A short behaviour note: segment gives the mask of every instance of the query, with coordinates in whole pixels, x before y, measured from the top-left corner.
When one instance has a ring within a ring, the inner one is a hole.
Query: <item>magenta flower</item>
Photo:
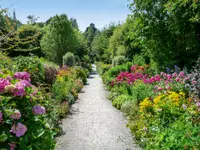
[[[176,78],[177,77],[177,73],[173,73],[172,76],[172,77]]]
[[[3,114],[4,113],[0,112],[0,124],[3,120]]]
[[[36,115],[41,115],[46,113],[46,111],[45,107],[38,105],[36,106],[34,106],[32,110],[33,114]]]
[[[179,82],[182,80],[180,78],[176,78],[176,81]]]
[[[9,143],[10,149],[11,150],[15,150],[16,146],[16,144],[14,143]]]
[[[26,72],[17,72],[14,74],[14,78],[19,79],[26,80],[30,82],[30,74]]]
[[[15,110],[14,113],[9,117],[16,120],[19,120],[21,118],[21,114],[19,110]]]
[[[4,92],[6,86],[9,85],[10,85],[10,84],[9,80],[2,78],[0,78],[0,93],[3,92]]]
[[[17,123],[17,125],[15,124],[13,125],[10,131],[12,133],[16,135],[16,137],[20,137],[24,135],[26,133],[27,129],[28,128],[24,125],[20,123]]]
[[[185,77],[185,73],[182,71],[179,73],[179,77],[184,78]]]

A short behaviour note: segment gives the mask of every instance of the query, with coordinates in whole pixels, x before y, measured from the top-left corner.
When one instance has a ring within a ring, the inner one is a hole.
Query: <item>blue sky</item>
[[[79,27],[83,32],[87,26],[91,23],[95,23],[96,27],[100,29],[107,25],[111,22],[114,21],[118,22],[119,21],[123,21],[126,19],[127,15],[131,13],[127,6],[128,2],[128,0],[0,0],[0,4],[1,3],[3,8],[8,7],[9,7],[12,11],[15,7],[17,15],[17,19],[18,19],[24,23],[27,21],[26,17],[31,14],[40,17],[38,21],[45,21],[52,16],[56,14],[66,13],[70,19],[72,17],[77,19],[79,26]]]

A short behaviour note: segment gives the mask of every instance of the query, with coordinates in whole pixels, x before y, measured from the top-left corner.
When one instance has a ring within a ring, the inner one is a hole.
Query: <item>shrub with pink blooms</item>
[[[11,73],[4,71],[5,72],[0,74],[0,134],[0,148],[9,149],[38,149],[39,146],[41,150],[42,149],[47,149],[49,150],[54,149],[55,145],[54,137],[55,133],[51,128],[46,121],[48,111],[47,113],[45,106],[46,106],[44,98],[39,92],[36,92],[38,89],[31,84],[30,74],[26,72],[21,72]]]
[[[151,70],[151,66],[143,65],[144,66],[134,65],[128,69],[123,65],[115,67],[111,69],[102,75],[104,83],[105,83],[110,91],[109,99],[112,101],[113,106],[123,111],[129,120],[128,126],[133,134],[134,137],[140,146],[145,149],[198,149],[199,147],[200,136],[198,136],[200,129],[199,117],[200,111],[200,75],[199,71],[200,63],[200,58],[192,73],[188,75],[175,65],[174,71],[167,68],[167,73],[163,72],[157,73],[159,72],[153,73]]]

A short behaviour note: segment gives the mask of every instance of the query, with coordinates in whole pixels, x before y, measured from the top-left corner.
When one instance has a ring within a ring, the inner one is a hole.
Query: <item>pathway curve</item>
[[[88,84],[84,87],[82,91],[79,95],[79,99],[72,107],[70,111],[72,114],[68,116],[68,118],[63,120],[63,124],[62,126],[65,133],[64,135],[58,138],[58,145],[56,150],[138,150],[137,146],[133,143],[133,139],[128,128],[126,128],[126,120],[122,113],[112,106],[111,102],[106,98],[106,92],[104,89],[101,78],[96,72],[95,66],[93,66],[93,72],[88,80]]]

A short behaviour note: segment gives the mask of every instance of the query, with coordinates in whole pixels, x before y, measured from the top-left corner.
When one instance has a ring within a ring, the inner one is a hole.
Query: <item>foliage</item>
[[[13,33],[13,35],[5,37],[0,46],[0,50],[8,53],[8,55],[13,57],[21,55],[27,56],[31,54],[42,56],[43,55],[41,51],[40,43],[40,39],[41,39],[43,34],[41,30],[38,26],[32,25],[24,25],[20,27],[19,27],[17,31]]]
[[[73,52],[76,50],[77,46],[77,38],[70,22],[65,14],[61,14],[63,15],[57,15],[51,19],[50,23],[47,28],[46,34],[43,37],[41,41],[41,45],[42,49],[45,53],[47,59],[56,63],[60,65],[61,66],[63,62],[63,58],[62,60],[63,55],[67,53],[68,52]]]
[[[114,99],[112,103],[113,105],[114,106],[119,109],[121,109],[122,104],[126,102],[127,101],[129,101],[133,100],[131,96],[125,95],[120,95]]]
[[[75,65],[75,58],[73,54],[69,52],[67,53],[63,56],[63,65],[65,65],[71,67]]]
[[[141,55],[135,55],[133,58],[133,64],[139,64],[137,65],[142,66],[146,64],[144,57]]]
[[[114,66],[121,65],[126,62],[126,58],[123,56],[117,56],[113,58],[112,61],[112,65]]]
[[[3,69],[3,68],[6,69],[6,68],[11,69],[12,67],[13,62],[12,59],[5,55],[1,53],[0,54],[0,68]]]
[[[14,71],[25,71],[31,74],[31,79],[33,84],[35,84],[39,82],[43,82],[44,80],[44,67],[40,61],[40,59],[36,57],[29,57],[19,56],[14,59]]]

